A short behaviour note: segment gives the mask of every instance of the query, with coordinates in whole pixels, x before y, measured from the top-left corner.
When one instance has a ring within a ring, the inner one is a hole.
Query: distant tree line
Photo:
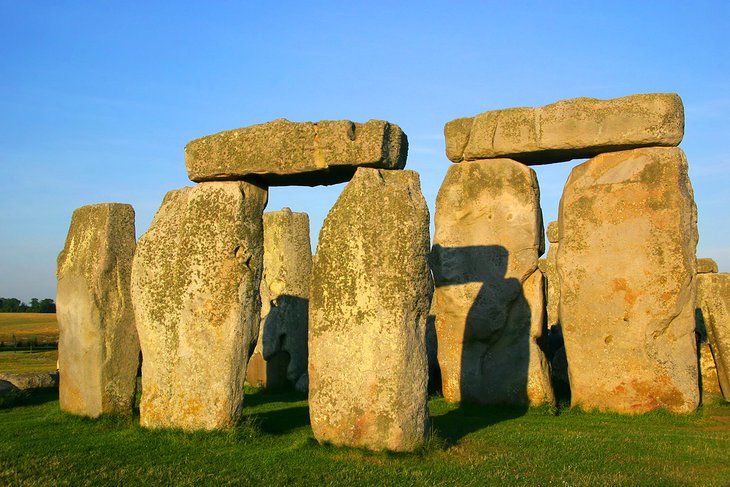
[[[0,297],[0,312],[22,312],[45,313],[56,313],[56,306],[53,299],[48,298],[40,300],[37,298],[32,298],[29,305],[16,298],[8,298]]]

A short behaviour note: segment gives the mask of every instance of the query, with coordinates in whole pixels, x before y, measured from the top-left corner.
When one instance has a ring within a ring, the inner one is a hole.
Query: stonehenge
[[[263,263],[263,276],[261,280],[261,318],[259,335],[256,347],[249,361],[246,379],[251,386],[263,386],[274,389],[294,385],[303,392],[307,392],[307,359],[309,282],[311,276],[312,256],[309,229],[309,219],[306,213],[293,212],[288,207],[278,211],[263,213],[264,252]]]
[[[420,189],[419,177],[415,172],[359,168],[328,214],[322,228],[312,270],[309,316],[309,398],[310,421],[315,438],[321,442],[380,450],[409,451],[422,444],[429,430],[427,394],[426,324],[432,290],[432,282],[427,259],[429,247],[429,212]]]
[[[438,195],[435,219],[436,230],[431,258],[435,284],[433,311],[438,339],[438,354],[444,397],[449,402],[472,402],[480,404],[498,404],[537,405],[554,402],[549,376],[549,366],[541,343],[546,337],[544,310],[543,276],[538,267],[538,257],[544,250],[543,228],[536,174],[529,167],[508,158],[459,163],[450,167]]]
[[[93,418],[107,412],[132,414],[140,349],[143,356],[140,424],[146,428],[178,428],[186,431],[226,429],[238,424],[244,403],[244,384],[294,388],[308,393],[311,428],[317,442],[378,450],[414,451],[429,435],[428,381],[439,380],[446,402],[527,407],[555,403],[558,390],[569,390],[571,407],[633,414],[662,409],[685,414],[698,408],[702,391],[730,395],[730,278],[710,259],[696,259],[697,217],[685,154],[678,146],[684,135],[684,110],[679,95],[659,93],[604,100],[576,98],[536,108],[508,108],[452,120],[443,127],[449,167],[436,199],[434,242],[430,242],[430,217],[417,172],[405,170],[409,141],[400,126],[381,120],[297,122],[280,119],[191,140],[185,147],[185,166],[194,185],[168,192],[148,229],[135,244],[134,211],[128,204],[99,204],[76,209],[57,266],[61,409]],[[342,184],[347,183],[320,230],[316,254],[312,256],[308,215],[288,209],[264,213],[270,186]],[[563,189],[557,220],[546,227],[550,246],[546,258],[539,183],[533,166],[576,159],[590,158],[574,167]]]
[[[246,182],[230,181],[206,183],[171,191],[167,194],[150,227],[139,239],[132,269],[132,296],[143,357],[140,419],[142,426],[150,428],[179,428],[185,430],[229,428],[238,421],[242,407],[245,367],[250,345],[258,335],[260,312],[259,289],[262,271],[263,249],[262,214],[267,201],[267,189]]]
[[[60,408],[64,411],[82,416],[96,417],[106,413],[131,415],[135,393],[140,351],[130,293],[130,276],[135,246],[134,210],[131,205],[111,203],[84,206],[74,211],[65,245],[58,257],[57,270],[57,319],[60,332],[58,350],[60,376],[59,393]]]
[[[222,132],[191,141],[185,148],[185,162],[190,179],[196,182],[247,178],[253,181],[260,181],[269,186],[294,185],[305,185],[309,186],[340,183],[350,180],[358,167],[370,167],[388,169],[401,169],[405,166],[408,146],[406,134],[396,125],[380,120],[371,120],[365,123],[356,123],[346,120],[295,123],[284,119],[278,119],[271,122]]]

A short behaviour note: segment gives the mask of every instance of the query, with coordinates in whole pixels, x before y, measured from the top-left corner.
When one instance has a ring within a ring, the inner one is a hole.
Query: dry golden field
[[[13,335],[17,341],[24,340],[22,341],[30,340],[36,337],[39,344],[57,343],[59,332],[55,313],[0,313],[0,341],[7,345],[13,341]]]
[[[38,345],[55,344],[58,340],[58,327],[55,314],[47,313],[0,313],[0,342],[7,346],[15,342],[26,342],[33,341]],[[42,372],[55,371],[58,355],[57,350],[51,350],[31,351],[27,350],[9,351],[0,351],[0,372],[10,372],[14,373],[29,372]]]

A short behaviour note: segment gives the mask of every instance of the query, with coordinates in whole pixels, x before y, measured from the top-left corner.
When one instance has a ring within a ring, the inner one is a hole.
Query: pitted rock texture
[[[226,428],[235,424],[240,415],[249,345],[253,344],[258,333],[260,314],[259,289],[262,269],[263,247],[262,215],[267,199],[267,191],[252,184],[241,182],[212,182],[170,191],[165,197],[149,229],[139,240],[132,271],[132,293],[143,356],[140,420],[142,426],[150,428],[180,428],[186,430],[205,430]]]
[[[57,319],[60,333],[58,346],[60,375],[59,400],[61,409],[74,414],[96,417],[104,413],[131,415],[136,385],[136,378],[139,362],[139,344],[130,294],[130,275],[135,246],[134,210],[129,204],[110,203],[85,206],[74,211],[64,249],[58,256],[57,279]]]
[[[557,259],[561,285],[559,310],[569,369],[572,404],[588,409],[609,410],[624,413],[638,413],[664,408],[678,413],[696,410],[699,398],[694,316],[697,230],[695,206],[684,153],[678,148],[644,148],[601,155],[574,168],[565,186],[559,210],[560,242]]]
[[[699,343],[699,363],[702,387],[701,391],[703,404],[707,400],[712,396],[722,396],[722,390],[719,382],[719,378],[712,350],[708,342]]]
[[[554,163],[577,158],[588,158],[604,152],[652,146],[676,146],[681,142],[684,132],[684,111],[681,97],[672,93],[657,93],[653,94],[640,94],[607,100],[580,98],[564,100],[538,108],[512,108],[480,113],[474,117],[460,118],[447,123],[444,130],[447,157],[454,162],[491,158],[506,157],[531,165]]]
[[[271,186],[286,185],[302,185],[309,186],[333,184],[349,181],[358,167],[366,167],[390,169],[402,169],[406,163],[408,144],[406,134],[396,125],[382,120],[371,120],[365,123],[356,123],[346,120],[311,122],[291,122],[285,119],[278,119],[270,122],[222,132],[194,140],[188,143],[185,149],[185,161],[189,177],[192,181],[235,180],[244,178]]]
[[[439,364],[441,369],[444,398],[450,402],[470,402],[482,404],[538,404],[554,402],[549,376],[549,366],[541,344],[546,336],[542,274],[538,269],[538,258],[544,248],[543,229],[536,175],[532,169],[513,160],[496,159],[461,163],[450,167],[438,194],[435,221],[436,231],[431,261],[436,286],[432,311],[436,318]]]
[[[292,212],[288,207],[279,211],[263,213],[264,241],[263,277],[261,283],[261,324],[256,347],[250,361],[246,379],[249,384],[277,388],[289,385],[295,386],[302,375],[307,373],[307,360],[309,283],[311,276],[312,256],[309,229],[309,216],[305,213]]]
[[[432,291],[432,282],[427,261],[429,246],[429,212],[421,192],[418,174],[412,171],[393,171],[359,168],[325,219],[313,264],[309,319],[309,404],[312,429],[318,441],[376,450],[411,451],[423,442],[428,431],[426,325]]]
[[[697,275],[697,302],[707,335],[707,339],[714,361],[720,387],[725,400],[730,400],[730,273],[709,273]]]

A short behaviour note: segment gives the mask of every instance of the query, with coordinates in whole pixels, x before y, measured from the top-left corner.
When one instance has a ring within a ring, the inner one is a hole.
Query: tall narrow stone
[[[473,402],[481,404],[540,404],[554,401],[549,376],[549,367],[542,347],[546,335],[542,273],[538,269],[538,256],[543,253],[544,243],[538,184],[534,170],[508,158],[460,163],[450,167],[438,195],[435,220],[436,232],[432,254],[432,266],[436,286],[432,311],[436,317],[439,363],[441,370],[444,397],[450,402]]]
[[[309,231],[309,216],[305,213],[294,213],[288,207],[279,211],[263,213],[264,239],[263,277],[261,283],[261,323],[258,340],[247,371],[247,383],[254,385],[261,385],[273,388],[300,383],[306,385],[307,359],[309,284],[311,276],[312,256]]]
[[[74,211],[65,246],[58,258],[57,317],[59,328],[60,406],[62,410],[76,414],[94,417],[104,413],[131,415],[136,385],[136,377],[139,364],[139,346],[130,294],[130,275],[135,246],[134,210],[131,205],[114,203],[84,206]]]
[[[313,265],[311,288],[309,344],[309,403],[311,424],[317,441],[350,446],[401,451],[412,450],[424,441],[428,428],[427,383],[427,366],[425,336],[432,286],[427,260],[429,245],[429,215],[416,172],[359,169],[325,219]]]
[[[730,401],[730,273],[705,273],[697,275],[697,304],[700,310],[706,331],[710,352],[713,359],[720,388],[725,399]],[[709,356],[704,359],[708,361]]]
[[[600,155],[574,168],[564,189],[559,212],[560,236],[558,267],[561,282],[560,299],[560,319],[565,340],[573,405],[627,413],[636,413],[662,408],[677,412],[687,412],[696,409],[699,399],[694,314],[695,249],[697,241],[696,211],[684,153],[679,148],[646,148]]]
[[[139,240],[132,271],[132,294],[143,356],[142,393],[140,412],[142,426],[151,428],[214,429],[230,427],[238,420],[242,404],[245,371],[249,346],[258,334],[260,315],[259,291],[263,252],[262,215],[267,199],[267,190],[245,182],[212,182],[172,191],[167,194],[149,229]]]

